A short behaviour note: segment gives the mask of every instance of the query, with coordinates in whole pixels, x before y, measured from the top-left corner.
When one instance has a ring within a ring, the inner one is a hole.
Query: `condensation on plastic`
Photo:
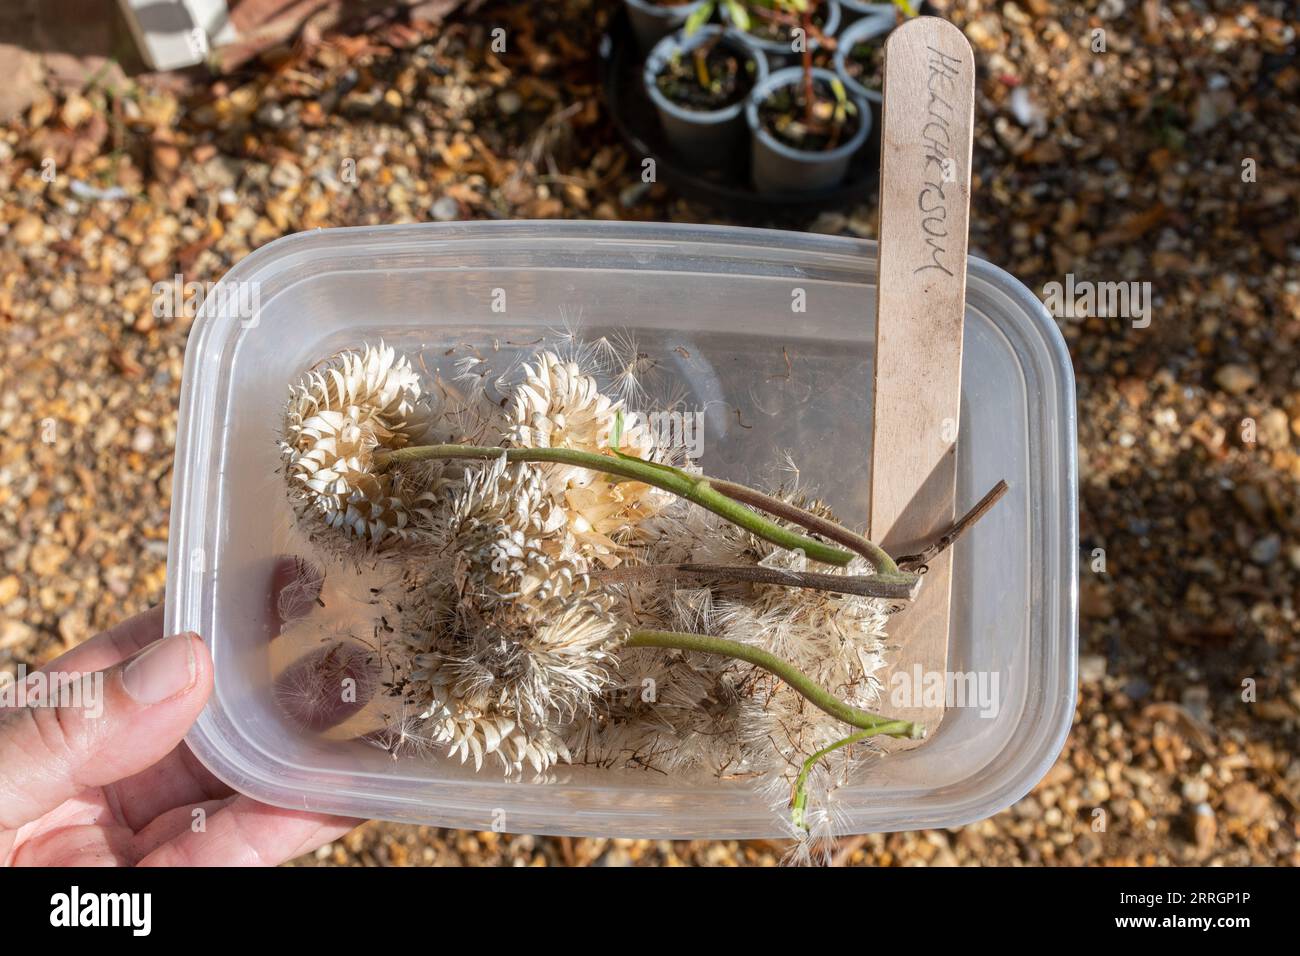
[[[286,237],[249,255],[222,280],[258,290],[261,308],[256,322],[220,311],[198,318],[188,343],[178,425],[166,608],[168,632],[197,631],[212,647],[217,689],[187,741],[202,762],[237,790],[278,806],[453,827],[556,834],[667,838],[753,838],[779,835],[782,824],[746,781],[668,777],[652,772],[561,766],[544,783],[510,779],[438,758],[396,760],[372,745],[311,734],[285,721],[270,697],[272,639],[266,613],[267,572],[284,546],[289,517],[275,446],[287,386],[311,364],[338,349],[377,339],[436,358],[454,347],[520,348],[568,322],[588,336],[628,329],[667,363],[705,415],[704,471],[751,483],[776,481],[785,451],[798,463],[801,486],[821,493],[845,520],[862,522],[866,512],[876,248],[871,242],[768,230],[628,223],[488,222],[323,230]],[[957,485],[958,509],[970,506],[1001,477],[1011,491],[956,547],[949,671],[998,674],[997,715],[956,707],[921,747],[874,761],[836,800],[849,833],[952,826],[988,817],[1021,797],[1046,773],[1063,745],[1074,710],[1076,670],[1077,471],[1073,374],[1064,341],[1039,300],[1005,271],[972,257],[969,268]],[[491,309],[496,289],[505,290],[505,313]]]

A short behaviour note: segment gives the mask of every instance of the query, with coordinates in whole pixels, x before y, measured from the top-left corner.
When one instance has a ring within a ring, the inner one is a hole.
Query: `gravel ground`
[[[1297,864],[1300,856],[1296,603],[1300,586],[1300,198],[1300,82],[1294,5],[1281,1],[1103,0],[1099,3],[953,1],[945,7],[975,45],[980,66],[972,247],[1037,289],[1070,273],[1079,279],[1152,283],[1150,326],[1116,318],[1061,318],[1078,373],[1081,505],[1081,688],[1075,729],[1059,761],[1032,794],[991,820],[955,829],[847,839],[837,858],[847,864]],[[42,662],[163,596],[175,411],[189,318],[155,318],[151,285],[180,272],[190,281],[213,281],[251,250],[285,233],[322,226],[479,218],[623,218],[717,222],[716,214],[639,183],[639,166],[618,143],[600,103],[593,53],[608,3],[490,4],[436,31],[396,24],[302,42],[215,82],[135,82],[44,100],[0,129],[0,430],[0,668]],[[783,844],[549,839],[369,823],[301,863],[479,865],[771,865]],[[872,236],[876,210],[868,206],[818,216],[809,229]],[[488,29],[506,26],[510,52],[488,54]],[[1093,29],[1105,30],[1106,53],[1091,51]]]

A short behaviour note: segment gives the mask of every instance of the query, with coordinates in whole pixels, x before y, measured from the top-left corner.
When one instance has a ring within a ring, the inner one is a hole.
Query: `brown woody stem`
[[[774,585],[809,589],[890,600],[909,601],[914,599],[920,587],[920,576],[911,581],[893,580],[875,575],[840,575],[812,572],[800,572],[754,566],[740,566],[677,564],[673,565],[627,565],[593,572],[592,577],[601,582],[616,582],[640,579],[673,580],[679,578],[691,578],[716,584],[746,583]]]
[[[897,559],[897,563],[901,568],[914,569],[925,565],[949,547],[999,501],[1010,488],[1005,480],[1000,481],[974,506],[933,543],[919,553],[904,556]]]
[[[746,505],[791,522],[851,549],[871,562],[879,574],[892,576],[898,574],[899,569],[895,561],[878,545],[844,527],[780,499],[738,483],[713,478],[711,485],[718,492]]]

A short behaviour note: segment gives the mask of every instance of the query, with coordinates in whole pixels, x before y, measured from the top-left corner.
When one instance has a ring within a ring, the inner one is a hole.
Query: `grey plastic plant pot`
[[[399,759],[360,739],[380,698],[355,717],[349,734],[309,731],[285,719],[272,697],[275,676],[301,649],[269,619],[269,574],[283,554],[314,555],[293,522],[276,445],[288,385],[323,356],[379,338],[445,372],[470,348],[501,348],[507,363],[566,317],[581,316],[584,338],[628,330],[685,390],[687,407],[703,408],[703,471],[756,485],[768,481],[787,451],[800,463],[800,481],[850,523],[865,524],[869,504],[876,244],[842,237],[724,227],[639,223],[538,221],[426,224],[311,230],[264,245],[236,264],[222,280],[225,289],[258,289],[259,307],[251,319],[238,310],[240,296],[212,294],[189,334],[178,416],[165,615],[167,632],[197,631],[213,655],[214,693],[186,740],[199,759],[228,785],[265,803],[291,808],[466,829],[633,838],[774,838],[787,826],[749,781],[563,764],[542,778],[505,779],[488,764],[479,772],[440,753]],[[969,259],[957,473],[957,509],[965,510],[1002,478],[1009,493],[954,547],[949,670],[999,675],[992,709],[953,706],[923,745],[873,760],[837,792],[835,809],[847,833],[955,826],[991,816],[1027,793],[1051,767],[1063,745],[1074,712],[1077,644],[1077,487],[1074,389],[1070,357],[1056,324],[1030,289],[987,261]],[[371,613],[366,579],[347,568],[325,580],[325,626],[358,629]],[[792,322],[791,295],[798,288],[808,307]],[[507,312],[493,311],[497,288],[506,292]]]
[[[748,31],[741,31],[746,41],[763,52],[771,71],[775,71],[801,60],[801,54],[792,51],[790,43],[760,38]],[[821,0],[821,5],[825,12],[825,20],[821,32],[828,37],[834,37],[841,24],[841,13],[839,0]],[[732,26],[728,9],[725,4],[720,7],[722,20]],[[815,52],[820,46],[820,42],[812,37],[810,47]],[[751,14],[751,19],[756,15]]]
[[[788,67],[770,74],[765,80],[754,87],[746,104],[745,114],[751,137],[751,177],[754,187],[761,193],[793,193],[825,189],[839,184],[844,179],[853,156],[867,140],[872,126],[872,113],[866,101],[860,97],[850,97],[857,109],[860,120],[859,128],[849,140],[832,150],[816,151],[799,150],[777,140],[762,124],[759,115],[759,106],[768,94],[781,87],[802,82],[803,74],[801,67]],[[829,83],[838,77],[833,71],[814,67],[813,78]]]
[[[680,31],[659,41],[647,59],[643,72],[643,81],[648,95],[655,106],[665,135],[676,151],[688,161],[700,166],[720,166],[728,163],[743,140],[746,127],[744,115],[745,98],[721,110],[709,111],[692,110],[674,102],[659,89],[656,78],[675,54],[687,55],[714,38],[754,64],[755,86],[769,74],[764,57],[734,31],[710,25],[687,37]]]
[[[840,28],[841,32],[849,26],[864,18],[883,16],[887,16],[892,24],[896,22],[898,9],[893,3],[872,3],[861,0],[837,0],[841,10],[841,17]]]
[[[642,54],[648,52],[664,37],[675,32],[683,26],[688,18],[703,4],[704,0],[699,0],[673,5],[667,5],[656,3],[651,0],[623,0]]]
[[[876,41],[883,46],[885,38],[896,25],[891,6],[886,14],[868,17],[859,20],[840,33],[833,61],[835,70],[850,94],[865,99],[872,104],[880,104],[882,100],[882,91],[866,86],[850,75],[847,69],[848,56],[853,48],[864,41]]]

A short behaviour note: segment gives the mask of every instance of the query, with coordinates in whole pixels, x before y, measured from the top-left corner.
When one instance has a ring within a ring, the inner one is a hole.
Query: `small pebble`
[[[155,436],[153,431],[143,426],[139,426],[134,432],[131,444],[132,450],[141,454],[147,454],[154,448],[155,442]]]
[[[506,116],[511,116],[518,112],[522,106],[522,100],[518,93],[512,90],[504,90],[496,96],[496,104],[499,110]]]
[[[1225,391],[1232,395],[1240,395],[1254,388],[1258,383],[1258,373],[1254,368],[1238,364],[1230,364],[1222,367],[1215,373],[1215,382]]]
[[[280,161],[275,164],[269,177],[269,182],[274,186],[284,189],[297,186],[302,180],[302,171],[296,164],[286,161]]]
[[[269,102],[262,105],[256,112],[256,118],[262,125],[277,129],[284,128],[287,124],[287,113],[278,103]]]
[[[1281,553],[1282,547],[1281,537],[1276,534],[1271,534],[1257,540],[1250,549],[1250,558],[1255,564],[1266,566],[1277,560]]]
[[[1196,847],[1199,855],[1204,856],[1212,850],[1217,834],[1217,822],[1213,809],[1206,803],[1201,803],[1196,805],[1193,812],[1193,830]]]
[[[442,196],[432,204],[431,213],[434,220],[441,222],[457,221],[460,217],[460,207],[456,200],[448,196]]]
[[[49,302],[51,309],[57,313],[62,313],[72,308],[74,301],[72,294],[64,285],[57,285],[51,292],[49,298]]]
[[[1182,796],[1188,803],[1195,804],[1205,803],[1209,796],[1209,787],[1207,781],[1195,776],[1184,781],[1181,790]]]
[[[1079,659],[1079,672],[1080,680],[1086,684],[1099,684],[1107,674],[1107,659],[1101,655],[1081,655]]]
[[[1271,813],[1273,802],[1269,796],[1247,780],[1230,785],[1223,793],[1223,804],[1227,812],[1249,824],[1260,821]]]

